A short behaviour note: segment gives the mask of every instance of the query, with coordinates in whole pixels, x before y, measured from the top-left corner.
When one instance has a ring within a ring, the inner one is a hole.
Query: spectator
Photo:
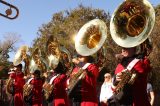
[[[100,102],[101,106],[107,106],[107,101],[113,94],[113,92],[111,88],[112,84],[112,79],[111,74],[107,73],[104,75],[104,81],[101,87],[100,98]]]
[[[155,96],[151,83],[147,83],[147,92],[148,96],[151,106],[153,106],[155,98]]]

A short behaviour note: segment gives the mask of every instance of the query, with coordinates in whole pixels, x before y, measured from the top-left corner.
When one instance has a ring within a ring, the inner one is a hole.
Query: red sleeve
[[[91,72],[94,77],[97,78],[99,74],[99,70],[97,66],[94,64],[90,64],[92,65],[89,65],[87,69],[88,69],[88,72]]]
[[[65,74],[61,74],[63,75],[59,75],[53,82],[54,84],[55,85],[67,80],[67,78]]]
[[[11,73],[10,75],[10,79],[11,78],[15,79],[16,78],[16,74],[15,73]]]
[[[120,64],[118,64],[115,70],[115,74],[116,74],[122,71],[123,69],[124,71],[124,67]]]
[[[81,90],[81,99],[84,101],[91,101],[92,103],[96,102],[94,103],[98,103],[97,98],[97,78],[99,74],[99,70],[97,66],[95,64],[91,64],[87,67],[87,71],[88,71],[86,76],[85,77],[82,81],[81,84],[82,84],[80,90],[81,88],[80,92]]]
[[[99,70],[97,66],[93,64],[92,64],[88,66],[87,70],[89,73],[88,72],[85,78],[86,82],[93,86],[97,85],[96,84],[97,79],[99,74]]]
[[[23,88],[23,86],[25,83],[25,81],[23,77],[24,77],[24,75],[21,71],[21,73],[19,73],[16,75],[15,82],[15,86],[19,86],[19,87]]]
[[[149,70],[147,71],[151,71],[150,60],[146,58],[144,60],[145,68]]]
[[[150,63],[148,59],[143,59],[145,60],[140,60],[134,67],[135,70],[139,73],[147,73],[151,70]]]

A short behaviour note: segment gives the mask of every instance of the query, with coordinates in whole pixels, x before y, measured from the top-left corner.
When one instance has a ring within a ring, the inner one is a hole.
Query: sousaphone
[[[75,48],[78,53],[83,56],[87,56],[92,55],[98,51],[103,45],[107,37],[107,29],[106,25],[102,20],[98,19],[94,19],[90,21],[89,22],[82,26],[75,38]]]
[[[82,55],[83,56],[88,56],[92,55],[98,51],[103,45],[107,37],[107,29],[106,25],[102,20],[98,19],[94,19],[90,21],[84,25],[82,27],[79,31],[75,38],[75,48],[78,54]],[[68,96],[70,97],[75,92],[73,92],[80,81],[84,78],[85,78],[86,74],[87,74],[86,71],[85,71],[81,68],[80,68],[77,73],[70,77],[69,83],[67,87],[68,91]]]
[[[68,76],[72,71],[73,67],[72,62],[71,55],[68,49],[64,46],[60,46],[59,48],[61,53],[61,57],[60,60],[62,63],[64,67],[64,70]]]
[[[66,48],[64,47],[66,46],[61,46],[59,47],[61,54],[62,52],[64,56],[65,53],[67,57],[67,60],[70,64],[71,62],[71,55],[68,49]]]
[[[28,46],[24,45],[25,46],[21,46],[16,53],[13,61],[14,66],[16,66],[20,64],[26,57],[28,50]]]
[[[20,64],[24,61],[25,65],[25,69],[24,67],[25,74],[29,74],[29,68],[30,56],[27,54],[28,50],[28,46],[24,45],[20,47],[16,53],[13,61],[13,65],[16,66]]]
[[[59,63],[61,54],[58,41],[57,40],[54,36],[50,36],[48,39],[47,43],[46,44],[46,49],[48,60],[49,68],[52,70],[54,70],[57,66]],[[51,81],[51,83],[47,82],[46,82],[43,84],[44,98],[47,102],[48,101],[51,99],[52,99],[52,95],[54,87],[54,85],[53,85]]]
[[[148,0],[126,0],[116,9],[111,18],[110,25],[110,29],[111,35],[113,39],[118,45],[122,47],[129,48],[139,46],[144,46],[141,48],[145,49],[149,48],[150,49],[152,48],[146,46],[147,42],[149,45],[149,41],[147,40],[154,26],[155,22],[155,13],[154,9],[150,3],[149,4]],[[126,84],[133,84],[137,76],[137,72],[136,74],[133,69],[132,71],[125,70],[122,74],[121,80],[117,85],[115,89],[115,92],[116,94],[120,92]],[[145,54],[148,55],[148,53]],[[143,51],[142,49],[141,51]],[[143,59],[143,56],[142,57]]]
[[[29,66],[30,70],[31,74],[32,73],[37,69],[41,71],[42,71],[42,73],[46,71],[47,69],[47,68],[46,64],[42,61],[41,52],[39,48],[37,46],[37,49],[36,47],[32,53],[32,57],[30,63],[30,68]]]
[[[127,48],[132,47],[134,47],[141,44],[142,43],[147,39],[151,32],[154,26],[155,20],[155,13],[154,9],[150,3],[149,4],[148,0],[126,0],[115,10],[111,18],[110,25],[110,29],[111,35],[113,39],[119,46]]]
[[[53,69],[56,68],[60,60],[61,53],[59,48],[59,44],[56,38],[52,36],[50,36],[48,40],[46,45],[46,49],[48,60],[49,67]]]

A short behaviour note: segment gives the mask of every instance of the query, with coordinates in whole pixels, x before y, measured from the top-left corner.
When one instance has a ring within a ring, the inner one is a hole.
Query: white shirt
[[[103,101],[105,101],[110,98],[113,94],[113,92],[111,88],[112,84],[111,82],[104,82],[101,87],[100,98],[100,102]]]

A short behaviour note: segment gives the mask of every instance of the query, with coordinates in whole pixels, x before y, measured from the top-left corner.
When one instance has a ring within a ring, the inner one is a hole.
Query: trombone
[[[2,16],[9,19],[14,19],[18,17],[19,13],[19,11],[17,7],[13,6],[13,5],[6,2],[2,0],[0,0],[0,4],[1,3],[5,5],[10,7],[7,9],[6,8],[5,14],[0,13],[0,16]],[[16,11],[16,12],[15,16],[11,17],[10,16],[12,13],[12,9],[15,9]]]

